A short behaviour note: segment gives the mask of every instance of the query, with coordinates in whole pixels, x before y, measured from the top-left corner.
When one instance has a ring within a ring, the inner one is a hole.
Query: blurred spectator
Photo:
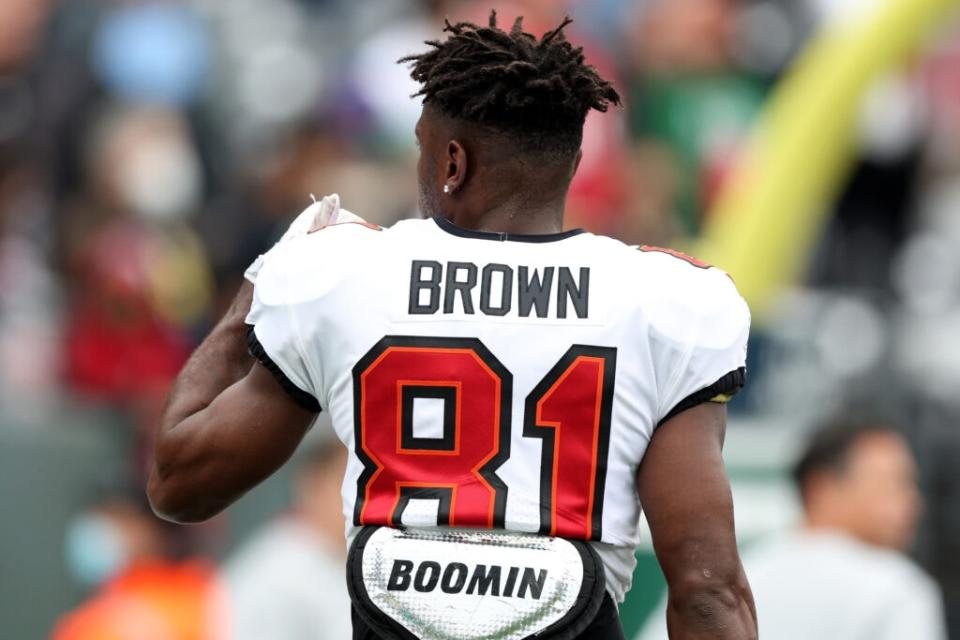
[[[849,640],[862,637],[874,640],[945,640],[946,636],[940,591],[930,578],[903,554],[913,540],[921,509],[914,459],[903,437],[887,426],[870,423],[833,424],[814,435],[793,472],[803,503],[804,521],[801,529],[753,548],[744,555],[744,564],[755,598],[761,635],[779,640]],[[641,637],[645,640],[666,637],[662,617],[655,617]]]
[[[698,234],[702,217],[740,147],[765,98],[765,85],[757,77],[739,67],[734,57],[739,3],[735,0],[649,0],[634,22],[630,55],[635,74],[629,90],[629,125],[639,151],[636,157],[640,174],[667,175],[670,192],[664,193],[659,208],[670,207],[675,217],[667,221],[674,230],[690,235]]]
[[[0,7],[0,24],[4,25],[3,30],[4,37],[0,41],[0,73],[23,62],[33,51],[38,44],[39,36],[49,12],[51,4],[50,0],[6,0]]]
[[[60,363],[59,304],[59,286],[46,260],[37,232],[50,209],[37,169],[21,159],[7,158],[0,151],[0,403],[8,413],[23,419],[43,415],[43,410],[55,404]]]
[[[912,544],[921,510],[914,459],[905,441],[896,431],[876,423],[834,424],[815,435],[795,467],[794,476],[801,495],[805,516],[804,529],[784,539],[761,546],[745,557],[745,564],[753,586],[762,630],[775,638],[887,638],[946,639],[940,591],[928,576],[903,554]]]
[[[192,102],[202,92],[209,64],[207,36],[203,24],[185,2],[144,2],[119,5],[105,16],[94,36],[91,64],[102,83],[113,93],[131,102],[180,105]]]
[[[211,283],[205,251],[196,234],[185,223],[198,205],[201,194],[202,174],[190,130],[180,113],[153,107],[118,107],[103,110],[88,140],[85,189],[73,199],[68,222],[62,229],[71,287],[65,330],[65,374],[71,389],[81,396],[124,408],[132,417],[143,435],[152,428],[169,386],[191,349],[191,329],[207,317]]]
[[[200,561],[180,561],[175,559],[176,541],[174,528],[156,518],[151,511],[141,488],[138,484],[109,491],[90,509],[75,519],[67,531],[65,543],[68,567],[77,581],[96,591],[89,600],[61,618],[51,636],[53,640],[205,640],[211,637],[212,621],[219,597],[213,568]]]
[[[294,482],[294,512],[268,524],[240,549],[226,565],[224,577],[228,595],[231,636],[234,640],[309,640],[317,638],[328,640],[349,640],[352,636],[351,607],[346,588],[345,564],[346,560],[340,490],[346,459],[346,449],[332,435],[307,453],[299,465]]]

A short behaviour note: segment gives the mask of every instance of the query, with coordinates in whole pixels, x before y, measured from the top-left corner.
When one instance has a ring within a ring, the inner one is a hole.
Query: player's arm
[[[148,494],[153,508],[160,517],[180,522],[198,522],[212,517],[276,470],[291,456],[315,415],[294,401],[268,370],[248,355],[245,319],[250,309],[254,285],[245,282],[229,311],[190,358],[175,382],[156,435],[155,459],[148,485]]]
[[[638,491],[651,531],[654,548],[668,585],[667,626],[671,640],[749,640],[757,637],[756,613],[751,592],[741,564],[736,545],[731,492],[721,455],[726,423],[726,405],[707,402],[681,412],[661,425],[654,434],[638,473]]]

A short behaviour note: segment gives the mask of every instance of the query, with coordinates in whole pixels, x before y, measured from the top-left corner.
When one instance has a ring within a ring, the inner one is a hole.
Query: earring
[[[447,184],[445,184],[443,188],[443,192],[448,195],[451,191],[451,189],[449,185]]]

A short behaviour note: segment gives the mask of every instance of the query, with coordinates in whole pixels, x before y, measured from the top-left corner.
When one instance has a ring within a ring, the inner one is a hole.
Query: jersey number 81
[[[439,500],[438,525],[479,528],[503,528],[508,489],[495,471],[510,457],[513,376],[477,338],[435,338],[387,336],[376,345],[353,368],[356,451],[365,468],[358,481],[354,524],[397,526],[411,498]],[[602,536],[602,511],[609,442],[616,359],[616,348],[573,345],[527,396],[524,411],[523,436],[542,440],[542,465],[540,475],[540,534],[598,541]],[[413,424],[414,404],[417,398],[443,401],[442,437],[416,437]]]

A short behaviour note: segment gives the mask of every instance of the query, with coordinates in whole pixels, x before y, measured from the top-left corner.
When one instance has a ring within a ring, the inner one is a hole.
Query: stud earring
[[[449,185],[447,184],[445,184],[443,188],[443,192],[448,195],[451,191],[451,189]]]

